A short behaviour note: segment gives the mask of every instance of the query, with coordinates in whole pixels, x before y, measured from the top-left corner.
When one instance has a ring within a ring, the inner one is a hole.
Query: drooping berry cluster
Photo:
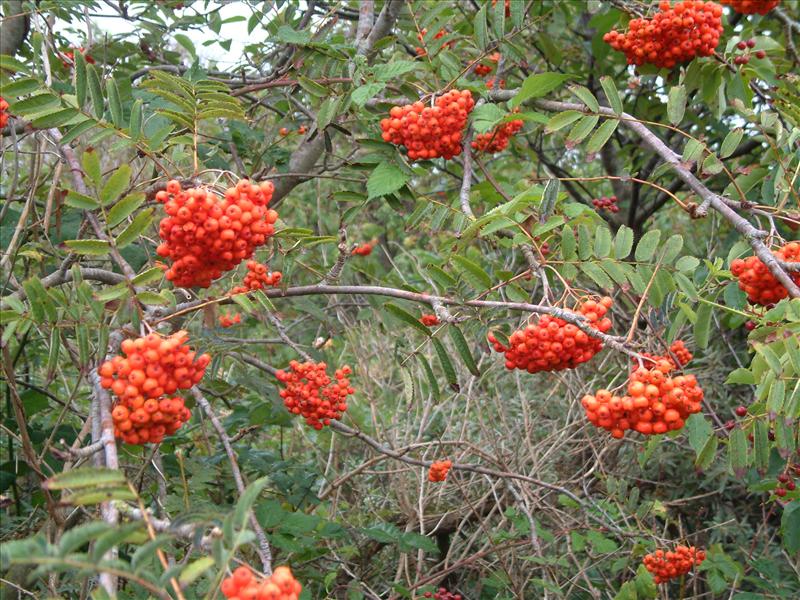
[[[222,581],[220,589],[227,600],[298,600],[303,587],[294,577],[288,566],[280,566],[275,568],[271,576],[266,578],[258,578],[248,566],[240,566],[234,570],[232,575]]]
[[[507,148],[510,138],[522,128],[524,121],[517,119],[495,127],[490,131],[482,134],[478,134],[472,142],[472,148],[482,152],[491,153],[501,152]]]
[[[331,419],[339,419],[347,407],[346,398],[355,391],[347,377],[352,371],[347,365],[335,371],[335,382],[326,374],[327,365],[323,362],[318,363],[290,361],[289,371],[280,370],[276,374],[277,379],[286,385],[280,393],[288,410],[305,418],[308,425],[318,430],[330,423]]]
[[[559,318],[543,315],[535,322],[513,333],[509,338],[510,347],[503,346],[491,332],[487,338],[496,351],[505,353],[505,368],[526,370],[530,373],[545,371],[556,371],[574,368],[590,359],[603,348],[602,342],[595,337],[590,336],[576,326]],[[614,301],[609,297],[604,297],[600,301],[588,300],[579,305],[577,314],[583,315],[591,328],[604,333],[608,332],[612,325],[611,320],[605,316]]]
[[[188,335],[185,331],[179,331],[167,337],[154,333],[141,338],[124,340],[120,346],[124,356],[117,356],[103,363],[98,370],[101,386],[112,391],[118,397],[118,402],[112,412],[116,436],[131,444],[150,442],[159,443],[164,435],[173,433],[191,416],[182,399],[169,397],[179,389],[189,389],[200,381],[211,358],[207,353],[199,356],[187,345]]]
[[[482,77],[492,72],[494,68],[494,65],[479,64],[474,67],[475,74]],[[491,62],[497,64],[501,56],[499,52],[495,52],[490,55],[486,58]]]
[[[661,68],[671,69],[678,64],[691,61],[698,56],[711,56],[718,45],[723,28],[721,20],[722,7],[715,3],[698,0],[686,0],[678,3],[672,8],[668,0],[662,0],[659,5],[659,12],[651,18],[635,19],[630,21],[627,33],[621,33],[614,30],[606,34],[603,39],[615,49],[624,52],[629,64],[641,65],[649,63]]]
[[[241,322],[241,317],[239,313],[232,315],[230,313],[226,313],[219,316],[219,322],[220,326],[224,328],[228,328],[232,326]]]
[[[352,255],[363,256],[368,256],[372,253],[373,249],[373,244],[368,242],[369,243],[360,244],[354,248],[351,253]]]
[[[424,598],[431,598],[434,600],[462,600],[462,596],[459,594],[454,594],[450,592],[444,587],[440,587],[436,592],[426,592],[423,594]]]
[[[681,429],[689,415],[700,412],[703,392],[693,374],[670,376],[675,367],[673,360],[661,357],[652,368],[640,367],[633,372],[629,380],[626,396],[616,396],[607,390],[601,390],[583,397],[581,402],[591,423],[607,430],[616,438],[622,438],[626,430],[633,430],[646,435],[654,435]]]
[[[8,124],[9,115],[8,111],[9,105],[7,101],[0,96],[0,130]]]
[[[248,271],[243,280],[243,285],[239,286],[234,286],[231,290],[230,294],[238,294],[269,287],[275,287],[279,285],[283,274],[279,271],[270,271],[266,265],[261,264],[254,260],[250,260],[246,264]]]
[[[421,101],[408,105],[392,107],[390,117],[381,120],[382,138],[386,141],[406,147],[410,160],[439,158],[451,159],[462,152],[461,142],[468,115],[475,105],[470,90],[452,90],[436,99],[435,105],[426,107]]]
[[[435,326],[440,324],[439,318],[434,314],[423,314],[419,320],[421,324],[427,327]]]
[[[698,550],[693,546],[689,547],[680,544],[674,551],[668,551],[658,550],[645,556],[642,562],[647,570],[652,573],[656,584],[664,583],[687,574],[693,567],[701,564],[706,559],[706,551]]]
[[[687,364],[692,360],[693,356],[682,340],[675,340],[670,347],[670,354],[665,356],[657,355],[646,352],[641,353],[642,358],[650,360],[645,360],[645,366],[651,368],[661,360],[668,360],[673,366],[673,368],[678,368]],[[638,365],[638,362],[634,357],[633,362]],[[677,364],[673,358],[673,354],[677,360]]]
[[[764,15],[773,9],[778,5],[780,0],[720,0],[721,4],[730,6],[735,12],[743,14],[757,14]]]
[[[738,285],[747,295],[748,301],[752,304],[768,306],[775,303],[788,296],[788,291],[772,274],[764,263],[756,256],[751,256],[744,259],[736,259],[732,261],[730,266],[732,274],[738,278]],[[800,242],[791,242],[772,253],[781,261],[791,262],[800,261]],[[794,282],[800,285],[800,271],[791,271],[790,275]]]
[[[222,198],[209,188],[202,187],[182,190],[179,181],[171,180],[166,189],[156,193],[156,199],[163,204],[167,215],[160,223],[159,233],[163,243],[158,246],[157,252],[160,256],[170,258],[173,262],[165,276],[178,287],[209,287],[213,279],[234,268],[243,260],[251,257],[255,249],[264,243],[274,232],[274,224],[278,217],[277,212],[268,208],[274,187],[270,181],[252,185],[248,180],[242,180],[234,187],[229,188]]]
[[[617,205],[618,199],[615,195],[608,197],[604,196],[600,198],[596,198],[591,201],[597,211],[606,210],[610,212],[615,213],[619,211],[619,206]]]
[[[417,36],[417,40],[424,45],[424,38],[427,33],[427,28],[423,28]],[[422,57],[427,55],[427,50],[422,46],[415,49],[418,56]],[[445,36],[448,32],[444,29],[440,29],[434,37],[434,39],[439,39]],[[441,49],[445,49],[450,48],[454,45],[454,41],[442,43]]]
[[[448,459],[441,461],[434,461],[429,468],[428,479],[432,482],[441,482],[446,480],[448,473],[452,466],[452,461]]]

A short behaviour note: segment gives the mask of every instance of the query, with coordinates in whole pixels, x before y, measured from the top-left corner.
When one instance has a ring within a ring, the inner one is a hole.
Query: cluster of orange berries
[[[419,34],[417,35],[417,39],[422,43],[424,43],[424,38],[427,33],[427,28],[423,28]],[[416,54],[421,57],[428,55],[427,54],[427,50],[423,47],[416,47]],[[434,37],[434,39],[439,39],[445,36],[448,32],[444,29],[440,29]],[[442,43],[442,49],[450,48],[454,45],[454,41]]]
[[[495,82],[495,78],[491,78],[486,81],[485,85],[486,89],[493,90]],[[505,79],[500,79],[497,85],[498,89],[505,89],[506,85]]]
[[[522,128],[524,121],[517,119],[498,126],[494,128],[489,132],[477,135],[472,142],[472,148],[482,152],[493,153],[501,152],[507,148],[510,138]]]
[[[503,346],[491,332],[487,338],[496,351],[505,353],[506,369],[519,369],[534,373],[542,371],[556,371],[573,368],[589,360],[602,349],[602,342],[595,337],[590,336],[576,326],[561,319],[544,314],[535,322],[511,334],[508,347]],[[583,315],[592,329],[605,333],[611,329],[612,323],[605,315],[614,302],[611,297],[604,297],[599,301],[587,300],[578,307],[578,314]]]
[[[226,313],[219,316],[219,322],[220,326],[224,328],[228,328],[232,326],[241,322],[241,317],[239,313],[232,315],[230,313]]]
[[[178,287],[209,287],[212,281],[247,258],[274,233],[274,225],[278,217],[277,212],[268,208],[274,188],[271,182],[252,184],[247,180],[242,180],[234,187],[227,189],[222,198],[210,189],[201,187],[182,190],[179,182],[171,179],[165,189],[156,193],[156,200],[162,203],[168,216],[160,221],[159,233],[163,243],[158,246],[157,252],[160,256],[170,258],[173,262],[165,276]]]
[[[352,371],[347,365],[335,371],[335,382],[326,374],[327,365],[323,362],[318,363],[290,361],[289,371],[280,370],[276,374],[277,379],[287,386],[279,392],[288,410],[305,418],[308,425],[318,430],[330,423],[331,419],[339,419],[347,407],[346,398],[355,391],[347,377]]]
[[[477,64],[474,68],[475,74],[482,77],[491,73],[494,68],[494,65]],[[495,52],[490,55],[486,58],[491,62],[497,64],[501,56],[499,52]]]
[[[355,247],[351,252],[352,255],[363,256],[368,256],[372,253],[373,249],[373,243],[369,243],[360,244]]]
[[[614,438],[623,438],[626,430],[634,430],[645,435],[654,435],[681,429],[689,415],[700,412],[703,392],[693,375],[668,375],[677,367],[672,359],[664,357],[656,357],[657,361],[651,368],[643,367],[637,368],[630,377],[627,390],[629,395],[619,397],[606,390],[599,390],[593,395],[583,396],[581,403],[591,424],[608,430]],[[679,360],[683,360],[686,355],[678,355]]]
[[[0,129],[6,126],[9,118],[9,114],[8,111],[9,105],[7,101],[0,96]]]
[[[187,345],[188,335],[185,331],[179,331],[165,338],[155,332],[141,338],[124,340],[120,346],[124,356],[117,356],[103,363],[98,370],[101,386],[112,391],[119,399],[112,412],[116,436],[131,444],[160,442],[165,435],[174,433],[191,416],[182,399],[169,397],[179,389],[189,389],[200,381],[211,358],[207,353],[199,356]]]
[[[696,56],[712,56],[718,44],[723,28],[721,19],[722,7],[713,2],[705,2],[701,0],[686,0],[671,7],[669,0],[662,0],[659,5],[660,11],[651,18],[636,19],[630,20],[628,33],[621,33],[614,30],[606,34],[603,39],[615,49],[624,52],[629,64],[641,65],[649,63],[661,68],[672,69],[675,65],[693,60]]]
[[[424,598],[431,598],[434,600],[462,600],[462,596],[459,594],[454,594],[450,592],[444,587],[440,587],[436,592],[425,592],[423,595]]]
[[[423,314],[419,320],[420,323],[427,327],[435,326],[440,324],[439,318],[434,314]]]
[[[779,0],[720,0],[721,4],[730,6],[735,12],[743,14],[756,14],[765,15],[779,4]]]
[[[434,461],[429,468],[428,479],[432,482],[442,482],[446,480],[448,473],[452,466],[452,461],[448,459],[441,461]]]
[[[86,53],[85,48],[81,47],[73,47],[73,49],[69,51],[65,51],[62,55],[62,63],[64,67],[70,67],[74,62],[74,54],[73,50],[77,50],[80,54],[84,56],[85,62],[91,64],[95,64],[95,59]]]
[[[661,360],[668,360],[673,366],[673,368],[678,368],[686,365],[692,360],[693,356],[682,340],[675,340],[670,347],[670,355],[663,356],[653,354],[646,352],[641,353],[642,358],[651,360],[653,366]],[[638,364],[637,360],[633,359],[634,363]],[[672,356],[677,359],[677,363]]]
[[[680,545],[673,551],[657,550],[653,553],[646,555],[643,560],[643,564],[654,577],[655,583],[659,584],[667,582],[671,579],[679,578],[689,572],[693,566],[699,565],[706,559],[706,551],[698,550],[693,546],[689,547]]]
[[[261,264],[254,260],[248,260],[247,265],[248,272],[244,277],[242,286],[234,286],[231,290],[230,294],[237,294],[269,287],[275,287],[279,285],[283,274],[279,271],[270,271],[266,265]]]
[[[220,589],[227,600],[298,600],[303,587],[294,577],[289,567],[280,566],[275,569],[270,577],[264,578],[259,578],[246,566],[242,566],[235,569],[231,577],[225,578],[222,582]]]
[[[747,295],[749,303],[768,306],[788,296],[788,291],[772,274],[764,263],[756,256],[751,256],[745,259],[736,259],[731,262],[731,273],[738,278],[738,285]],[[791,242],[772,252],[777,259],[787,262],[800,262],[800,242]],[[795,271],[789,273],[794,282],[800,285],[800,272]]]
[[[291,130],[285,127],[279,128],[279,134],[282,138],[288,136],[291,132]],[[302,135],[307,132],[307,126],[300,126],[297,130],[297,134]]]
[[[381,120],[382,140],[406,147],[410,160],[439,158],[450,159],[460,154],[462,150],[461,144],[463,132],[469,114],[475,105],[470,90],[452,90],[436,99],[435,105],[426,107],[421,101],[408,105],[393,107],[390,111],[390,117]]]
[[[615,195],[608,197],[604,196],[600,198],[596,198],[591,201],[596,210],[607,210],[610,212],[615,213],[619,211],[619,206],[617,205],[618,199]]]

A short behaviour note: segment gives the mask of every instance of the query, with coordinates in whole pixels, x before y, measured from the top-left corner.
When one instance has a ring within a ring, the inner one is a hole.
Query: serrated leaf
[[[169,305],[169,301],[164,297],[155,291],[144,290],[136,294],[136,297],[141,303],[146,305],[163,306]]]
[[[369,100],[385,88],[385,83],[367,83],[369,84],[362,85],[354,89],[351,93],[351,98],[354,104],[359,107],[363,107],[366,103]]]
[[[488,44],[487,19],[487,10],[488,4],[484,4],[476,14],[474,24],[474,29],[477,46],[481,49],[485,49]]]
[[[129,184],[132,172],[131,166],[123,164],[110,175],[107,180],[100,193],[100,200],[103,206],[107,206],[116,201]]]
[[[540,208],[540,217],[549,217],[554,212],[560,189],[561,181],[555,178],[551,178],[546,182],[542,195],[542,200]],[[509,216],[514,216],[509,211]]]
[[[456,279],[436,265],[431,264],[426,267],[426,269],[435,282],[443,288],[445,289],[455,287],[457,283]]]
[[[101,256],[107,254],[110,249],[110,245],[107,241],[96,239],[90,239],[86,240],[68,240],[65,242],[66,246],[76,253],[93,256]]]
[[[637,262],[647,262],[652,258],[658,245],[661,234],[660,230],[651,230],[643,235],[636,248],[634,256]]]
[[[737,477],[741,477],[745,473],[748,463],[747,440],[746,434],[743,429],[737,427],[730,432],[728,453],[730,466],[733,472]]]
[[[368,199],[370,199],[390,194],[400,189],[408,181],[409,176],[398,167],[390,162],[382,162],[372,172],[367,182]]]
[[[63,134],[60,144],[67,145],[79,137],[79,136],[97,126],[99,124],[92,119],[86,119],[86,120],[72,126]]]
[[[214,558],[207,556],[199,559],[189,564],[181,570],[178,581],[182,586],[187,586],[192,583],[212,567],[213,567],[215,563]]]
[[[728,158],[738,147],[744,134],[743,128],[735,128],[728,133],[721,144],[719,154],[720,158]]]
[[[789,554],[795,554],[800,552],[800,499],[795,499],[784,507],[781,519],[781,526],[782,544]]]
[[[702,164],[702,172],[708,174],[718,174],[723,170],[724,166],[723,164],[716,155],[712,153],[707,156],[704,160]]]
[[[455,370],[444,347],[439,340],[435,338],[431,338],[435,350],[440,364],[451,387],[455,388],[459,387]]]
[[[418,319],[400,307],[392,303],[387,303],[383,305],[387,311],[400,320],[428,336],[432,335],[429,328],[420,323]]]
[[[99,75],[95,66],[90,64],[91,65],[87,65],[87,80],[89,93],[92,103],[93,112],[98,119],[102,119],[104,112],[104,99]]]
[[[577,258],[576,249],[576,242],[574,233],[571,227],[564,227],[561,236],[561,251],[562,257],[566,262]]]
[[[716,435],[712,435],[706,442],[706,443],[700,451],[695,461],[695,465],[700,469],[707,469],[715,459],[719,442]]]
[[[101,172],[99,154],[94,150],[86,150],[82,156],[82,164],[83,170],[90,178],[95,185],[98,185],[101,177]]]
[[[141,566],[150,566],[143,563],[152,557],[160,547],[162,548],[171,543],[173,538],[171,536],[162,534],[154,539],[147,542],[136,549],[131,559],[131,565],[136,571]]]
[[[113,228],[120,223],[144,203],[146,197],[144,193],[131,193],[120,200],[108,211],[107,220],[108,226]],[[127,183],[123,188],[127,187]]]
[[[593,112],[597,113],[600,109],[599,103],[592,92],[586,87],[578,85],[572,85],[567,88],[568,90]]]
[[[621,225],[617,232],[614,242],[614,254],[615,258],[620,260],[624,259],[629,255],[633,245],[634,237],[634,233],[632,229],[624,225]]]
[[[73,52],[76,98],[79,108],[83,108],[84,107],[87,95],[87,67],[85,59],[83,55],[80,51]]]
[[[67,494],[62,495],[60,499],[60,503],[73,506],[82,506],[93,505],[114,500],[119,501],[128,501],[136,499],[136,495],[127,487],[104,487],[91,490],[82,490]]]
[[[711,329],[712,305],[707,303],[701,303],[696,310],[696,320],[694,324],[694,330],[695,342],[697,346],[703,349],[707,348]]]
[[[76,108],[63,108],[37,117],[32,121],[32,125],[36,128],[42,129],[60,127],[66,124],[73,119],[80,113]]]
[[[510,108],[516,108],[529,99],[538,98],[545,96],[559,87],[568,80],[574,78],[570,75],[560,73],[546,72],[532,75],[526,78],[523,82],[516,96],[510,100]]]
[[[611,236],[609,229],[603,226],[598,226],[595,232],[594,251],[594,255],[601,258],[608,257],[611,251],[611,247],[612,243]]]
[[[606,97],[612,110],[618,115],[623,114],[623,105],[621,97],[617,89],[613,78],[607,75],[600,77],[600,82]]]
[[[122,471],[113,469],[90,467],[83,467],[60,473],[49,478],[42,483],[42,487],[49,490],[80,489],[99,487],[106,485],[108,486],[121,485],[125,483],[125,477]]]
[[[133,220],[117,237],[115,241],[117,248],[123,248],[134,242],[145,229],[149,226],[153,219],[154,208],[149,208],[139,213]]]
[[[113,528],[114,526],[101,521],[95,521],[79,525],[65,532],[61,537],[58,544],[58,553],[61,557],[78,549],[85,544]]]
[[[698,266],[700,262],[699,259],[693,256],[683,256],[675,263],[675,267],[678,271],[685,272],[693,272]]]
[[[584,139],[592,131],[599,121],[599,117],[595,115],[591,116],[585,116],[578,120],[578,121],[573,127],[567,137],[568,141],[577,143]]]
[[[24,116],[41,112],[48,108],[57,108],[61,106],[60,98],[50,93],[43,93],[37,94],[28,98],[11,103],[9,111],[14,114],[18,114]]]
[[[601,288],[608,290],[612,289],[615,286],[609,277],[596,263],[588,262],[581,262],[579,268],[586,274]]]
[[[683,247],[684,240],[680,234],[674,234],[668,238],[664,245],[662,254],[661,255],[661,260],[662,264],[671,264],[673,260],[677,257]]]
[[[685,111],[687,99],[687,94],[685,86],[681,85],[671,87],[668,95],[667,110],[667,114],[669,121],[672,125],[678,125],[683,119]]]
[[[580,111],[574,110],[568,110],[555,115],[549,119],[545,126],[545,132],[555,132],[585,116]]]
[[[586,145],[586,151],[590,153],[596,153],[602,149],[616,129],[618,125],[619,121],[612,119],[607,119],[602,123],[592,135]]]
[[[468,370],[476,377],[480,377],[480,371],[470,349],[466,339],[463,334],[457,326],[452,323],[448,328],[452,340],[456,348]]]
[[[492,281],[488,274],[477,264],[466,258],[458,255],[453,255],[451,260],[455,267],[463,276],[471,286],[477,290],[487,289],[492,286]]]
[[[25,77],[14,81],[3,84],[0,93],[6,100],[35,92],[40,90],[42,86],[41,82],[35,78]]]
[[[64,199],[64,203],[69,206],[85,210],[91,210],[100,206],[97,200],[91,197],[79,193],[73,190],[68,190],[66,198]]]
[[[132,106],[130,119],[129,130],[132,140],[138,140],[141,134],[141,130],[143,118],[143,104],[141,99],[137,99]]]
[[[731,372],[725,382],[726,385],[733,384],[738,384],[755,385],[756,381],[755,377],[750,369],[740,367]]]
[[[269,482],[269,477],[265,476],[258,479],[248,485],[237,501],[233,514],[233,525],[237,530],[242,528],[245,524],[250,511],[263,490]]]
[[[578,255],[581,260],[585,261],[591,258],[593,249],[592,236],[589,228],[584,225],[580,225],[578,228]]]
[[[162,269],[158,267],[152,267],[135,276],[131,281],[132,285],[144,285],[158,280],[162,278],[164,273]]]
[[[173,37],[178,44],[185,48],[190,55],[193,61],[197,58],[196,50],[194,45],[190,38],[184,34],[178,33],[174,33]]]
[[[417,357],[426,374],[426,375],[431,393],[434,399],[438,399],[440,392],[437,380],[429,363],[426,357],[421,354],[417,354]]]
[[[113,76],[106,81],[106,88],[112,120],[115,125],[120,128],[124,127],[123,112],[118,86]]]

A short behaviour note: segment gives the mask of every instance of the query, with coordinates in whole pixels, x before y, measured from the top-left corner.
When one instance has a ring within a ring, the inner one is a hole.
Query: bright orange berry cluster
[[[649,63],[661,68],[671,69],[678,64],[690,61],[699,56],[712,56],[718,44],[723,28],[721,19],[722,7],[714,2],[706,2],[699,0],[686,0],[678,3],[672,8],[668,0],[662,0],[659,5],[659,12],[651,18],[635,19],[630,21],[627,34],[612,30],[602,38],[615,49],[624,52],[629,64],[641,65]]]
[[[772,274],[764,263],[757,256],[751,256],[745,259],[736,259],[731,262],[731,273],[738,278],[738,286],[746,293],[750,303],[767,306],[775,303],[788,296],[788,291]],[[788,262],[800,262],[800,242],[790,242],[773,253],[777,259]],[[800,286],[800,272],[794,271],[789,274],[795,282]]]
[[[680,544],[674,551],[668,551],[658,550],[645,556],[642,562],[647,570],[652,573],[656,584],[664,583],[687,574],[693,567],[701,564],[706,559],[706,551],[698,550],[693,546],[689,547]]]
[[[423,595],[424,598],[433,598],[433,600],[462,600],[462,596],[459,594],[454,594],[450,592],[444,587],[440,587],[436,592],[425,592]]]
[[[515,332],[509,338],[510,347],[503,346],[491,332],[487,338],[496,351],[505,353],[507,369],[519,369],[534,373],[542,371],[556,371],[574,368],[590,359],[603,348],[602,342],[595,337],[590,336],[576,326],[559,318],[543,315],[538,320]],[[590,327],[605,334],[611,329],[612,323],[605,315],[613,303],[613,298],[605,297],[599,301],[587,300],[578,307],[578,313],[586,318]]]
[[[675,340],[670,347],[670,355],[663,356],[653,354],[646,352],[641,353],[642,357],[651,360],[644,365],[650,368],[661,360],[667,360],[676,368],[681,367],[687,364],[692,360],[693,356],[682,340]],[[677,365],[671,355],[678,359]],[[637,364],[639,363],[634,357],[633,362]]]
[[[440,324],[439,318],[434,314],[423,314],[419,320],[419,322],[427,327],[435,326]]]
[[[390,111],[390,117],[381,120],[382,140],[406,147],[410,160],[439,158],[450,159],[460,154],[462,150],[461,141],[468,116],[475,104],[470,90],[452,90],[436,99],[435,105],[426,107],[421,101],[408,105],[393,107]]]
[[[423,28],[417,36],[417,38],[420,42],[424,44],[424,38],[427,33],[427,28]],[[415,49],[417,55],[421,57],[427,55],[427,50],[423,47],[418,47]],[[434,39],[439,39],[445,36],[448,32],[444,29],[440,29],[434,37]],[[442,49],[450,48],[454,45],[454,41],[442,43]]]
[[[510,138],[518,132],[522,127],[524,122],[518,119],[503,124],[496,127],[490,131],[476,136],[472,143],[472,148],[482,152],[491,153],[501,152],[507,148]]]
[[[220,589],[227,600],[298,600],[303,587],[294,577],[289,567],[280,566],[275,569],[270,577],[264,578],[257,577],[248,566],[240,566],[234,570],[232,576],[223,580]]]
[[[494,68],[494,65],[478,64],[474,67],[475,74],[482,77],[491,73]],[[486,58],[491,62],[497,64],[501,56],[499,52],[495,52],[490,55]]]
[[[9,105],[7,101],[0,96],[0,130],[8,124],[9,115],[8,111]]]
[[[434,461],[429,468],[428,479],[432,482],[441,482],[446,480],[448,473],[452,466],[452,461],[448,459],[441,461]]]
[[[346,400],[348,395],[352,395],[355,391],[347,377],[352,371],[347,365],[335,371],[335,383],[327,374],[327,365],[323,362],[318,363],[290,361],[289,371],[280,370],[276,374],[277,379],[287,386],[279,392],[288,410],[305,418],[308,425],[318,430],[330,423],[331,419],[339,419],[347,408]]]
[[[207,353],[199,356],[187,345],[188,335],[185,331],[179,331],[167,337],[154,333],[141,338],[124,340],[120,346],[124,356],[117,356],[103,363],[98,370],[101,386],[112,391],[119,398],[118,403],[112,412],[116,436],[132,444],[149,442],[158,443],[164,435],[173,433],[191,416],[182,399],[169,397],[179,389],[189,389],[200,381],[211,358]]]
[[[778,5],[780,0],[720,0],[721,4],[730,6],[735,12],[743,14],[757,14],[764,15],[766,14]]]
[[[495,78],[491,78],[486,81],[485,85],[486,89],[490,90],[494,88]],[[505,79],[500,79],[498,85],[497,84],[498,89],[505,89],[506,85]]]
[[[252,185],[248,180],[242,180],[234,187],[228,188],[222,197],[209,188],[202,187],[182,190],[179,181],[168,181],[166,190],[159,191],[155,198],[163,204],[167,215],[160,223],[159,233],[163,243],[158,246],[157,252],[160,256],[170,258],[173,262],[165,276],[178,287],[209,287],[212,281],[235,267],[243,260],[251,257],[255,249],[264,243],[274,232],[274,224],[278,217],[277,212],[268,208],[274,187],[270,181]]]
[[[220,326],[224,328],[228,328],[232,326],[241,322],[241,317],[239,313],[232,315],[230,313],[226,313],[219,316],[219,322]]]
[[[606,390],[600,390],[593,395],[585,395],[581,402],[591,423],[607,430],[616,438],[622,438],[626,430],[634,430],[645,435],[654,435],[681,429],[689,415],[700,412],[703,393],[694,375],[669,375],[676,367],[671,359],[661,357],[652,368],[640,367],[633,372],[629,380],[627,390],[629,395],[619,397]]]
[[[95,59],[86,53],[85,48],[81,47],[73,47],[72,50],[67,51],[63,52],[62,63],[64,67],[69,67],[74,64],[74,50],[76,50],[83,55],[86,62],[90,64],[95,64]]]
[[[248,273],[245,275],[242,286],[234,286],[231,290],[230,294],[236,294],[245,293],[249,291],[279,286],[283,274],[279,271],[270,271],[266,265],[261,264],[254,260],[249,260],[247,264]]]
[[[372,253],[373,249],[373,243],[365,243],[357,246],[352,250],[351,254],[359,256],[368,256]]]

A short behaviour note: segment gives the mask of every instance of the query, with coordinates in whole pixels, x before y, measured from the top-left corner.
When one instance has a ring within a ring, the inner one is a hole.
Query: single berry
[[[743,417],[747,415],[747,408],[743,406],[738,406],[735,410],[735,414],[739,417]]]

